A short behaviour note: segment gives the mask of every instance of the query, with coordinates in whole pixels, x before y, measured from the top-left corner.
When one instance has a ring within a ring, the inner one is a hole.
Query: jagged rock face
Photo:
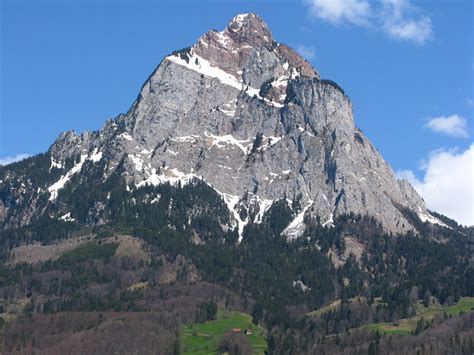
[[[322,224],[331,224],[334,216],[351,212],[375,216],[387,231],[397,233],[414,229],[399,209],[409,208],[425,218],[431,218],[422,200],[408,183],[397,181],[392,170],[361,131],[355,127],[350,99],[334,83],[322,80],[309,63],[287,46],[275,42],[266,24],[256,14],[237,15],[224,31],[209,31],[191,48],[176,52],[165,58],[143,86],[138,98],[127,114],[107,122],[102,131],[77,135],[71,132],[63,134],[50,149],[52,166],[63,167],[68,157],[79,157],[55,184],[45,188],[50,194],[50,203],[54,203],[56,194],[72,175],[79,173],[86,162],[107,161],[104,176],[110,175],[122,161],[125,171],[124,175],[131,187],[168,182],[186,183],[194,179],[202,179],[221,194],[232,213],[241,233],[244,225],[250,222],[258,223],[274,200],[283,199],[300,201],[295,220],[283,231],[290,237],[297,237],[304,231],[304,218],[318,218]],[[5,214],[1,205],[0,215]]]

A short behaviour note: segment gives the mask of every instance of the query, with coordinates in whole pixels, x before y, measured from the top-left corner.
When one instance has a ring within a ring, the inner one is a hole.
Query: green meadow
[[[251,316],[247,314],[238,312],[233,312],[219,311],[216,320],[203,323],[196,323],[185,325],[181,332],[181,348],[183,354],[196,354],[200,355],[209,354],[218,354],[219,344],[226,332],[234,328],[239,328],[243,331],[251,328],[252,334],[246,336],[252,346],[254,354],[263,354],[267,348],[267,344],[264,330],[259,326],[253,324]]]
[[[474,297],[463,297],[455,304],[447,307],[443,307],[438,305],[431,305],[428,307],[424,307],[420,302],[417,306],[416,315],[412,317],[398,320],[393,323],[375,323],[365,326],[366,329],[377,331],[384,334],[391,335],[407,335],[415,332],[418,322],[422,319],[425,321],[430,321],[436,316],[445,314],[455,316],[468,312],[474,309]]]

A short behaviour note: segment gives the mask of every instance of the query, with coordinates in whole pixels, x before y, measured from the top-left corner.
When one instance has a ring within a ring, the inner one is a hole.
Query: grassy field
[[[466,313],[474,309],[474,297],[463,297],[455,304],[448,307],[443,307],[436,304],[425,307],[420,303],[416,306],[416,315],[412,317],[398,320],[394,323],[375,323],[365,326],[366,329],[377,331],[384,334],[395,335],[405,335],[413,333],[416,329],[418,321],[421,319],[428,321],[439,315],[446,314],[454,316],[458,315],[462,313]]]
[[[217,320],[204,323],[196,323],[183,326],[181,334],[182,354],[195,354],[199,355],[210,354],[217,354],[219,344],[225,333],[234,328],[239,328],[243,330],[250,328],[252,331],[252,335],[246,335],[253,348],[253,354],[263,354],[267,347],[264,330],[259,326],[254,325],[251,321],[251,316],[238,312],[231,312],[219,311]]]
[[[458,315],[461,313],[466,313],[472,310],[474,310],[474,297],[462,297],[457,304],[453,305],[448,308],[447,313],[449,315]]]
[[[399,325],[397,325],[390,323],[373,323],[366,326],[365,329],[371,330],[375,332],[376,331],[378,331],[383,334],[392,335],[406,335],[411,334],[411,332],[415,329],[412,329],[412,325],[408,322],[402,322],[400,323],[396,323]]]

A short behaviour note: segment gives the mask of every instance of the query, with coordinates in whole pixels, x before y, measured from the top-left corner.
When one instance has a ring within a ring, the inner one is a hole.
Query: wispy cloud
[[[302,56],[306,59],[312,59],[315,57],[316,53],[315,47],[313,46],[308,46],[300,44],[296,47],[296,51]]]
[[[317,18],[336,24],[340,24],[347,23],[359,25],[366,24],[371,14],[371,7],[368,0],[304,0],[309,6],[311,15]]]
[[[455,114],[447,117],[443,116],[428,119],[425,126],[435,132],[442,133],[455,137],[460,137],[465,138],[469,137],[468,125],[466,119],[458,115]]]
[[[19,154],[15,156],[4,157],[0,157],[0,165],[7,165],[27,158],[31,155],[27,154]]]
[[[409,0],[382,0],[383,9],[382,11],[382,15],[385,31],[391,36],[398,39],[412,41],[421,44],[431,38],[433,34],[431,19],[426,15],[420,14],[420,11],[411,4]]]
[[[397,172],[397,176],[408,180],[424,199],[429,209],[442,213],[464,225],[470,226],[474,224],[474,178],[474,143],[471,143],[470,147],[464,151],[459,151],[459,149],[443,150],[438,150],[431,153],[427,162],[422,167],[424,174],[423,179],[417,179],[413,171],[407,170]]]
[[[422,10],[416,7],[408,0],[303,0],[309,7],[311,16],[336,25],[352,25],[379,28],[390,37],[402,40],[409,41],[419,44],[423,44],[433,36],[432,22],[429,16],[425,14]]]

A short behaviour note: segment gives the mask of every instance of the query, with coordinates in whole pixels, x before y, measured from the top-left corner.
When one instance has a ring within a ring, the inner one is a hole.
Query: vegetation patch
[[[319,308],[308,313],[307,312],[307,316],[312,317],[320,317],[329,312],[335,311],[339,311],[341,308],[341,299],[336,299],[328,305],[324,307]],[[357,303],[361,304],[362,303],[366,303],[367,301],[366,297],[364,297],[359,296],[347,300],[348,303],[351,304]],[[377,297],[375,298],[374,299],[374,306],[381,305],[387,305],[383,302],[381,297]]]
[[[446,313],[449,315],[457,316],[463,313],[466,313],[471,311],[474,310],[474,297],[462,297],[456,304],[449,307]]]
[[[5,322],[9,322],[18,317],[22,314],[25,308],[29,304],[29,300],[25,298],[21,298],[13,302],[4,301],[0,302],[0,330]]]
[[[474,297],[462,297],[457,303],[448,307],[443,307],[433,304],[428,307],[424,307],[421,303],[418,303],[416,309],[416,315],[412,317],[397,320],[396,322],[390,323],[386,322],[369,324],[364,328],[374,331],[389,335],[409,335],[423,330],[425,325],[436,317],[445,314],[455,316],[468,312],[474,309]]]
[[[331,311],[334,311],[340,308],[341,303],[341,299],[337,299],[327,306],[320,308],[309,313],[308,312],[308,316],[313,317],[318,317],[322,315]]]
[[[408,335],[412,333],[414,329],[411,323],[407,320],[401,320],[395,323],[389,323],[385,322],[381,323],[373,323],[366,326],[366,329],[388,335]]]
[[[98,259],[103,258],[110,257],[114,256],[119,243],[100,244],[92,243],[87,243],[89,244],[82,245],[78,247],[63,254],[59,259],[60,262],[71,263],[75,263],[84,261],[90,259]]]
[[[252,347],[253,354],[264,354],[267,348],[267,344],[264,330],[259,326],[252,323],[252,317],[248,314],[237,312],[233,312],[219,311],[217,320],[211,321],[204,323],[195,323],[184,326],[181,333],[181,348],[183,354],[215,354],[219,353],[219,346],[226,333],[235,331],[236,333],[240,333],[247,338]],[[245,334],[249,329],[251,334]]]

